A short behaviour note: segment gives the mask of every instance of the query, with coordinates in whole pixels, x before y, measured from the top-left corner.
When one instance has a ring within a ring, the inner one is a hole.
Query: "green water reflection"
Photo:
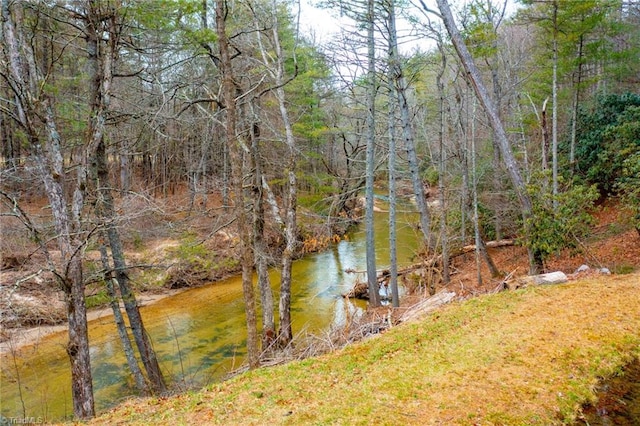
[[[189,290],[141,309],[145,324],[156,348],[164,372],[171,382],[186,385],[205,384],[218,379],[242,364],[245,353],[246,330],[240,278],[235,277],[203,287]],[[2,355],[1,394],[1,413],[6,417],[39,417],[51,420],[72,416],[69,363],[65,350],[68,335],[64,332],[42,338],[36,345],[22,349],[14,356]],[[352,286],[356,275],[343,272],[347,269],[365,270],[365,244],[364,231],[356,231],[349,239],[324,252],[311,255],[295,262],[293,268],[292,313],[294,332],[317,331],[343,322],[348,312],[352,314],[365,306],[361,303],[346,302],[339,296]],[[135,394],[134,384],[127,372],[127,366],[111,315],[90,322],[91,357],[97,410],[102,411]],[[417,246],[414,214],[398,214],[398,259],[401,264],[409,264]],[[388,266],[388,219],[386,214],[379,212],[376,216],[376,240],[378,269]],[[279,278],[275,270],[270,277],[276,290]]]

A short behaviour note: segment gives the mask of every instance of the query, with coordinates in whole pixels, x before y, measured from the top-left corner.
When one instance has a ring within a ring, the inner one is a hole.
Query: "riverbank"
[[[570,423],[580,416],[583,404],[594,401],[596,385],[602,378],[612,376],[640,354],[640,276],[636,273],[622,276],[598,276],[553,286],[540,286],[478,297],[449,305],[417,321],[391,328],[381,335],[349,346],[341,351],[276,367],[256,370],[202,390],[170,397],[132,399],[88,423],[95,425],[120,423],[133,424],[303,424],[454,424],[549,425]]]
[[[6,354],[12,351],[18,350],[31,345],[37,345],[40,339],[53,334],[67,331],[69,325],[65,322],[60,324],[29,327],[23,327],[5,330],[6,335],[4,340],[0,342],[0,355]],[[174,296],[187,289],[178,289],[172,290],[168,289],[162,293],[148,294],[142,294],[137,296],[138,306],[142,307],[150,305],[166,298]],[[99,308],[90,310],[87,314],[87,321],[98,320],[102,318],[108,318],[113,316],[113,312],[111,308]]]
[[[29,345],[34,345],[45,336],[66,330],[66,316],[61,294],[50,281],[36,275],[15,288],[11,287],[17,279],[37,270],[37,265],[44,260],[34,257],[20,269],[0,271],[3,301],[7,295],[19,296],[12,301],[14,307],[22,301],[21,311],[27,311],[34,322],[44,325],[7,327],[5,323],[0,333],[0,354]],[[634,229],[621,227],[624,222],[623,213],[616,204],[601,207],[595,214],[597,220],[592,241],[583,241],[583,253],[578,254],[566,252],[552,258],[548,263],[548,269],[562,271],[570,275],[581,265],[590,264],[594,269],[605,267],[615,273],[626,273],[633,270],[640,270],[640,245]],[[188,237],[186,243],[178,239],[161,238],[147,241],[136,251],[132,243],[128,256],[133,264],[159,265],[152,269],[147,268],[139,271],[135,280],[137,297],[140,306],[145,306],[176,294],[186,289],[202,285],[207,281],[199,281],[188,287],[172,289],[165,284],[167,278],[179,268],[181,247],[186,246],[194,238]],[[451,268],[455,273],[454,279],[447,286],[439,286],[437,290],[452,291],[462,298],[480,295],[494,290],[503,277],[492,278],[486,266],[482,265],[481,273],[484,278],[482,285],[478,283],[474,256],[462,256],[454,260]],[[522,247],[511,246],[489,249],[489,253],[500,270],[517,276],[526,274],[526,253]],[[233,246],[229,244],[230,235],[220,232],[210,236],[207,245],[208,250],[217,251],[222,259],[233,255]],[[88,319],[92,320],[112,315],[105,300],[101,306],[89,310]],[[220,268],[214,275],[219,279],[233,275],[234,268]],[[315,250],[325,249],[330,241],[313,245]],[[194,230],[199,222],[195,220],[183,223]],[[7,315],[3,305],[3,321]],[[170,267],[160,267],[163,265],[174,265]],[[50,325],[52,317],[55,323]]]
[[[185,187],[167,198],[150,200],[143,197],[121,200],[122,216],[128,218],[120,226],[132,290],[144,305],[175,294],[175,290],[200,287],[239,274],[241,270],[237,252],[237,237],[232,226],[223,226],[213,233],[211,229],[217,223],[233,224],[233,219],[222,206],[221,201],[214,193],[209,196],[209,205],[196,209],[189,208],[189,193]],[[23,225],[10,215],[0,217],[0,228],[4,232],[0,243],[0,353],[6,352],[7,347],[18,347],[37,342],[42,336],[64,330],[67,316],[63,293],[47,265],[51,262],[60,267],[59,250],[52,244],[49,248],[49,258],[45,256],[29,237]],[[103,267],[97,247],[92,244],[83,251],[86,287],[85,294],[90,318],[99,318],[110,303],[104,284]],[[299,212],[300,255],[325,250],[345,236],[329,233],[325,221],[301,208]],[[268,247],[267,256],[276,260],[283,248],[280,235],[268,229],[264,234]],[[48,206],[45,198],[33,198],[21,207],[36,220],[40,220],[40,212]]]
[[[189,290],[141,309],[147,331],[151,337],[172,392],[194,389],[225,379],[241,367],[246,353],[243,335],[246,331],[246,322],[242,294],[241,276],[233,276],[227,279]],[[351,287],[355,276],[345,273],[345,269],[362,270],[365,257],[364,231],[356,228],[348,239],[332,245],[330,249],[307,255],[295,261],[291,268],[295,284],[292,290],[292,321],[296,338],[295,351],[303,340],[324,341],[332,327],[361,316],[365,303],[343,299],[340,295]],[[2,381],[12,386],[2,386],[3,416],[12,417],[25,413],[52,421],[70,418],[71,403],[68,392],[59,392],[60,384],[69,382],[68,356],[65,352],[67,337],[65,332],[39,340],[38,347],[28,348],[3,361]],[[89,332],[96,410],[103,412],[136,393],[126,366],[112,318],[103,318],[90,323]],[[397,256],[402,265],[409,262],[416,249],[417,242],[412,228],[406,226],[398,233],[404,243]],[[384,220],[377,220],[380,250],[385,250]],[[271,280],[276,292],[280,277],[276,267],[271,272]],[[265,364],[274,362],[275,355],[266,354]],[[403,224],[411,218],[402,216]],[[278,351],[278,363],[283,358]]]

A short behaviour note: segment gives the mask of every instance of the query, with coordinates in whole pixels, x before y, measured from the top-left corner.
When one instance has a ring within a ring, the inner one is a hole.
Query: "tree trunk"
[[[436,0],[441,12],[444,24],[450,36],[455,49],[481,103],[489,119],[490,125],[495,133],[500,152],[512,184],[519,200],[527,237],[529,239],[529,228],[528,223],[532,216],[533,207],[531,199],[526,190],[519,168],[512,151],[504,128],[499,118],[494,104],[488,94],[479,72],[456,26],[450,9],[446,0]],[[543,267],[540,256],[529,245],[528,249],[530,270],[533,274]]]
[[[469,161],[469,134],[474,132],[467,130],[469,119],[469,112],[466,106],[468,95],[468,86],[466,83],[463,90],[457,86],[455,100],[456,98],[457,117],[455,121],[457,132],[455,140],[459,141],[458,148],[458,155],[460,159],[460,164],[462,176],[462,184],[460,192],[460,241],[467,242],[467,223],[469,219],[473,223],[473,216],[470,212],[473,207],[472,197],[470,191],[473,181],[469,174],[469,170],[470,166]],[[441,50],[443,56],[445,52]]]
[[[557,0],[553,0],[553,70],[552,93],[552,187],[553,199],[552,203],[554,211],[558,209],[558,197],[557,197],[559,188],[558,179],[558,120],[557,116],[558,112],[558,98],[557,94],[558,90],[558,24],[557,20],[558,8]]]
[[[571,170],[574,173],[575,165],[575,153],[577,133],[577,129],[578,111],[580,99],[580,91],[582,80],[582,71],[584,36],[581,34],[579,38],[578,51],[578,55],[577,59],[578,63],[578,67],[574,81],[574,95],[572,111],[571,133],[570,152],[569,159]]]
[[[72,395],[74,414],[77,418],[86,419],[95,416],[94,404],[88,335],[88,329],[84,291],[85,289],[82,270],[82,260],[75,255],[69,262],[67,266],[68,275],[65,279],[67,313],[69,340],[66,350],[71,362]]]
[[[389,229],[389,258],[390,266],[389,285],[392,295],[392,303],[393,307],[400,307],[397,279],[398,278],[397,265],[396,213],[396,120],[395,113],[396,109],[397,97],[393,81],[393,75],[392,70],[394,62],[398,61],[396,20],[394,2],[390,0],[389,5],[389,78],[388,86],[389,88],[389,150],[388,159]]]
[[[472,169],[471,173],[472,177],[473,214],[474,237],[475,243],[475,248],[474,252],[475,256],[477,282],[481,286],[483,281],[481,273],[480,254],[480,249],[482,241],[480,235],[480,225],[479,221],[477,184],[478,180],[476,162],[475,126],[476,116],[476,103],[474,98],[473,103],[473,108],[471,130],[471,159]]]
[[[112,276],[111,268],[105,243],[101,243],[99,249],[101,256],[101,260],[104,271],[104,278],[106,285],[107,293],[110,299],[109,303],[113,313],[116,326],[118,333],[128,365],[138,389],[138,390],[147,395],[149,390],[145,379],[136,359],[133,347],[127,331],[126,325],[119,304],[119,298],[115,290],[113,283],[114,279]]]
[[[292,264],[297,248],[297,192],[298,186],[296,174],[297,164],[297,149],[293,129],[286,104],[284,87],[285,83],[285,59],[280,40],[278,18],[278,7],[275,1],[272,1],[272,18],[275,24],[272,29],[273,42],[276,52],[275,91],[285,132],[285,139],[287,147],[287,162],[286,166],[287,182],[287,190],[285,208],[285,248],[282,257],[279,310],[280,320],[279,335],[278,339],[281,346],[288,345],[293,338],[291,319],[291,300]],[[297,76],[297,63],[294,50],[293,61],[295,65],[295,72]]]
[[[417,206],[419,213],[421,229],[426,246],[432,251],[435,247],[435,242],[431,234],[431,219],[429,210],[427,205],[423,182],[419,170],[419,164],[416,152],[415,144],[414,131],[412,126],[407,96],[407,85],[402,68],[398,62],[394,60],[393,72],[400,113],[403,132],[403,139],[407,155],[407,159],[411,176]],[[395,49],[397,53],[397,40]]]
[[[380,300],[376,277],[375,241],[374,234],[374,199],[375,145],[375,99],[376,95],[375,60],[374,17],[374,0],[368,0],[367,23],[368,66],[367,77],[367,116],[366,122],[367,129],[366,164],[366,175],[365,196],[366,200],[365,213],[366,241],[366,255],[367,277],[369,292],[369,306],[376,307],[380,305]]]
[[[258,149],[258,136],[259,132],[258,124],[255,124],[251,132],[252,138],[252,153],[254,174],[253,191],[254,196],[253,207],[253,230],[254,258],[258,280],[258,287],[260,295],[262,308],[262,348],[263,352],[272,347],[276,334],[274,314],[274,309],[273,294],[268,270],[267,253],[267,246],[264,236],[265,219],[264,210],[264,199],[262,181],[265,179],[262,171],[262,162]]]
[[[497,144],[494,140],[493,145],[494,156],[493,157],[493,190],[495,195],[493,209],[494,218],[495,238],[501,240],[503,235],[502,226],[502,213],[504,200],[503,193],[503,180],[500,155],[500,151]],[[493,90],[493,97],[499,121],[502,121],[502,92],[495,58],[498,53],[493,53],[491,60],[486,60],[490,67]],[[498,52],[497,39],[497,35],[493,37],[492,48],[494,52]],[[491,136],[496,139],[495,130]],[[493,30],[497,32],[497,26]]]
[[[115,210],[114,201],[108,183],[109,177],[106,162],[106,156],[104,142],[100,142],[95,154],[96,162],[96,185],[102,185],[96,188],[98,195],[98,201],[96,205],[96,212],[101,221],[105,224],[108,241],[115,268],[115,278],[119,288],[134,339],[153,391],[157,393],[162,392],[166,389],[164,378],[151,342],[145,328],[134,293],[130,290],[129,279],[125,257],[119,233],[115,223],[117,216]]]
[[[48,100],[43,100],[48,132],[46,147],[47,155],[46,160],[36,154],[36,159],[52,211],[63,265],[63,273],[57,275],[65,295],[67,313],[69,340],[66,350],[71,362],[72,395],[75,416],[83,420],[95,416],[88,336],[88,327],[87,323],[82,262],[83,243],[78,236],[81,232],[79,218],[83,203],[82,187],[78,181],[74,196],[71,215],[67,208],[64,197],[63,182],[65,177],[62,161],[61,144],[51,110],[48,106]],[[79,177],[82,173],[82,166],[78,173]]]
[[[162,392],[166,387],[156,355],[145,329],[134,294],[130,288],[124,252],[118,230],[115,223],[117,216],[111,189],[104,138],[105,128],[105,115],[110,103],[113,63],[117,53],[120,21],[117,9],[111,9],[107,13],[90,5],[85,21],[85,33],[87,41],[88,62],[89,66],[91,119],[89,125],[89,139],[87,143],[87,154],[92,157],[94,168],[92,174],[94,178],[94,189],[96,193],[96,214],[105,228],[115,268],[115,274],[132,332],[153,391]],[[107,32],[109,37],[106,43],[102,44],[102,32]]]
[[[488,267],[489,270],[492,277],[496,277],[500,275],[500,272],[494,262],[491,256],[488,252],[486,245],[483,239],[479,237],[477,244],[480,254],[483,258]]]
[[[547,103],[548,99],[547,97],[543,103],[541,114],[541,120],[540,124],[542,135],[542,160],[541,167],[543,171],[548,170],[548,155],[550,143],[549,142],[549,138],[547,122]]]
[[[448,253],[449,248],[448,241],[447,224],[445,188],[445,180],[446,162],[444,145],[445,133],[445,91],[444,84],[442,80],[446,67],[446,55],[442,48],[442,43],[438,39],[438,47],[441,54],[442,65],[436,76],[436,82],[439,98],[439,129],[438,133],[439,145],[439,172],[438,181],[440,208],[440,235],[442,256],[443,258],[442,280],[445,285],[450,282],[449,260]]]
[[[240,241],[239,247],[242,270],[242,284],[245,307],[247,331],[247,360],[250,368],[257,368],[259,364],[259,354],[255,295],[252,281],[253,261],[253,254],[251,250],[251,233],[248,218],[245,209],[245,199],[243,183],[244,171],[244,156],[240,141],[237,134],[237,115],[236,90],[237,86],[235,81],[230,50],[230,41],[226,32],[226,18],[229,13],[227,1],[222,0],[217,2],[215,10],[216,30],[220,54],[220,69],[222,76],[222,97],[226,114],[225,121],[225,136],[231,160],[231,179],[233,192],[232,197],[236,219],[237,230]]]
[[[481,257],[485,260],[492,276],[493,277],[497,276],[499,272],[488,252],[485,244],[481,236],[478,207],[479,207],[478,196],[478,181],[476,161],[475,127],[476,117],[476,103],[474,98],[473,106],[471,135],[472,163],[472,174],[473,186],[472,190],[473,194],[473,218],[474,228],[475,250],[474,248],[477,273],[477,280],[479,285],[481,285],[483,280],[481,275],[480,258]]]
[[[31,47],[22,34],[18,34],[15,27],[22,28],[21,3],[15,3],[12,10],[9,0],[2,0],[2,31],[4,44],[8,58],[8,78],[16,90],[16,101],[20,110],[19,119],[27,135],[39,175],[42,180],[52,213],[57,242],[61,255],[62,271],[53,271],[64,293],[67,313],[69,340],[67,348],[71,366],[72,394],[74,415],[80,419],[87,419],[94,416],[95,412],[89,349],[82,263],[83,244],[80,218],[84,201],[82,173],[86,173],[86,164],[82,164],[78,170],[78,177],[72,200],[65,199],[64,186],[66,176],[61,149],[61,142],[51,104],[46,92],[38,89],[46,82],[36,64],[35,55]],[[36,125],[40,120],[44,120],[44,132],[46,141],[43,147],[38,136],[43,132]],[[68,207],[70,203],[71,213]]]

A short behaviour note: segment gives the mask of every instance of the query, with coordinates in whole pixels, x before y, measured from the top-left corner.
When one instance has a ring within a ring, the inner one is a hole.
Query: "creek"
[[[597,386],[597,401],[583,407],[582,418],[576,421],[575,426],[615,426],[640,425],[640,359],[636,359],[622,369],[622,374],[606,379]]]
[[[142,316],[159,358],[163,370],[169,382],[180,387],[200,386],[219,380],[243,363],[246,337],[245,318],[240,276],[186,291],[141,308]],[[42,337],[37,343],[3,355],[1,359],[0,389],[1,413],[6,418],[51,420],[60,420],[72,417],[72,410],[69,360],[65,351],[67,331]],[[341,325],[347,316],[361,312],[365,306],[364,302],[344,300],[341,296],[353,286],[357,274],[344,273],[346,269],[364,270],[366,264],[364,227],[350,234],[349,239],[340,242],[326,251],[310,255],[294,262],[292,286],[292,319],[294,334],[305,332],[319,332],[333,325]],[[89,336],[96,409],[99,413],[136,394],[111,315],[89,322]],[[419,238],[414,224],[417,220],[414,213],[397,213],[397,252],[399,266],[410,264],[418,245]],[[375,224],[377,269],[387,268],[389,263],[388,218],[387,213],[376,213]],[[274,270],[270,275],[277,298],[278,272]]]

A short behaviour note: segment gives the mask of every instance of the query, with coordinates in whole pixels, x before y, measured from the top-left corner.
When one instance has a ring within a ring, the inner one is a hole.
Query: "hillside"
[[[640,275],[636,273],[622,276],[597,276],[557,286],[542,286],[484,296],[452,304],[417,321],[392,328],[382,335],[353,345],[333,354],[251,372],[200,391],[170,397],[133,399],[89,424],[400,424],[464,424],[548,425],[574,421],[583,403],[594,399],[594,389],[600,378],[614,374],[635,357],[640,357]]]

